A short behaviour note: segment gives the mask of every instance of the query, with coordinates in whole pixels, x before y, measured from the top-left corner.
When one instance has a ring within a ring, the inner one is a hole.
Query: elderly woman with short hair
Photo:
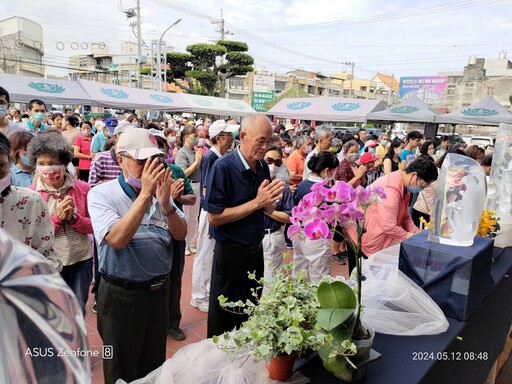
[[[87,194],[91,187],[86,182],[79,180],[74,180],[66,170],[67,165],[73,157],[73,150],[60,133],[56,132],[44,132],[36,136],[30,143],[28,147],[28,153],[31,163],[36,165],[37,175],[37,182],[29,187],[40,193],[46,203],[54,227],[55,237],[55,247],[61,258],[63,266],[61,274],[76,295],[84,314],[87,300],[89,286],[92,280],[92,258],[91,245],[88,235],[93,233],[91,222],[87,209]]]

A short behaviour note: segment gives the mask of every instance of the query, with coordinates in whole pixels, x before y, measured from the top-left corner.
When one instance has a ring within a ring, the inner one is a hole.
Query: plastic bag
[[[9,236],[4,230],[0,229],[0,355],[0,383],[89,383],[91,378],[90,359],[88,355],[85,321],[75,296],[48,259],[31,248]]]
[[[268,377],[268,371],[263,360],[257,361],[253,358],[249,358],[244,364],[245,358],[240,358],[231,362],[227,354],[216,346],[211,339],[206,339],[199,342],[182,347],[172,358],[168,360],[160,367],[143,378],[131,382],[131,384],[180,384],[184,383],[209,384],[277,384],[282,382],[273,380]],[[284,383],[297,384],[308,383],[310,380],[298,371]],[[126,384],[124,380],[118,380],[115,384]]]
[[[364,261],[362,272],[366,279],[362,285],[363,320],[374,328],[376,332],[385,334],[410,336],[439,334],[446,331],[449,325],[445,316],[437,304],[417,285],[400,271],[398,269],[398,258],[400,246],[399,244],[376,253]]]

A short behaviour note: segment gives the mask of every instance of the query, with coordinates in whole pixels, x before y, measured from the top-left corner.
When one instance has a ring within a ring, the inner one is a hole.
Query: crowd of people
[[[128,110],[120,116],[85,119],[82,114],[67,110],[62,114],[48,114],[44,100],[31,100],[25,113],[11,108],[8,90],[0,89],[0,226],[12,236],[49,258],[76,296],[84,315],[92,281],[94,298],[93,311],[98,315],[98,330],[105,344],[113,346],[115,358],[104,360],[105,383],[113,383],[119,378],[129,381],[142,377],[165,362],[166,334],[177,340],[187,337],[180,327],[181,280],[186,256],[194,254],[191,306],[208,313],[208,337],[221,334],[241,324],[247,317],[222,310],[218,298],[222,294],[231,301],[251,300],[255,281],[248,278],[248,273],[270,280],[283,263],[286,249],[293,249],[294,269],[307,271],[310,280],[314,282],[331,273],[332,263],[348,264],[349,273],[355,266],[355,256],[338,231],[332,240],[290,240],[286,233],[293,207],[320,182],[340,180],[355,187],[373,185],[384,187],[387,198],[369,208],[367,214],[367,232],[363,237],[363,254],[367,257],[418,232],[421,216],[428,221],[431,213],[438,171],[448,153],[457,153],[478,160],[488,175],[492,158],[492,149],[451,143],[449,136],[427,140],[420,131],[410,131],[404,141],[384,134],[377,136],[361,128],[357,133],[333,131],[328,124],[317,127],[273,124],[264,114],[247,115],[240,125],[236,120],[187,119],[159,121],[146,121]]]

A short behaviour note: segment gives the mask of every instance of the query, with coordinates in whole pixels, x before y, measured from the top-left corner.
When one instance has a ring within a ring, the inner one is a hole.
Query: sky
[[[141,0],[142,40],[151,47],[151,40],[158,40],[165,29],[178,19],[183,20],[167,32],[163,39],[178,52],[185,52],[188,44],[213,42],[220,38],[219,25],[211,23],[220,20],[222,8],[227,39],[246,42],[254,59],[256,69],[282,73],[299,68],[328,75],[351,69],[346,63],[354,62],[355,78],[371,79],[377,71],[398,77],[435,75],[445,71],[462,71],[471,55],[496,60],[501,50],[507,50],[512,61],[512,0],[229,0]],[[89,53],[90,49],[71,49],[73,41],[86,48],[91,43],[105,42],[111,53],[120,52],[122,41],[137,41],[122,10],[135,7],[135,0],[0,0],[0,19],[21,15],[43,25],[45,60],[50,74],[65,75],[68,65],[68,56]]]

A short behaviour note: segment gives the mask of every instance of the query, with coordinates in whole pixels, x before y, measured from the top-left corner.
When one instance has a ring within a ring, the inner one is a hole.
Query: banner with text
[[[252,97],[252,108],[258,112],[266,112],[269,110],[268,109],[264,107],[264,103],[274,98],[274,96],[273,92],[253,92]]]
[[[443,94],[447,87],[447,82],[448,78],[444,76],[427,76],[425,77],[401,77],[399,90],[400,98],[406,99],[413,94],[428,104],[434,104],[439,102],[443,99]]]

